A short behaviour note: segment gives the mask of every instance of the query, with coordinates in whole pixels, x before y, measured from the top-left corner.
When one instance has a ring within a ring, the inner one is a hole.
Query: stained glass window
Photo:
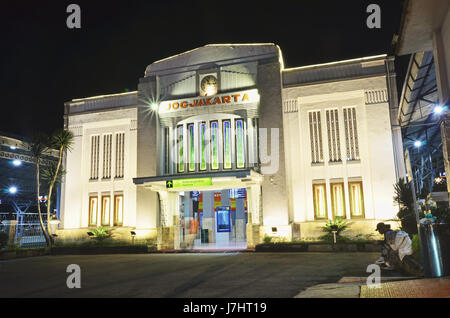
[[[245,163],[244,142],[244,125],[243,120],[240,119],[235,121],[236,147],[236,167],[239,168],[243,168],[245,167]]]
[[[218,169],[219,167],[219,156],[218,152],[219,148],[218,131],[218,122],[213,120],[210,124],[211,130],[210,128],[211,134],[211,169]]]
[[[354,182],[349,182],[349,192],[350,208],[350,212],[352,217],[364,217],[364,202],[363,195],[362,182],[360,181],[356,181]]]
[[[96,196],[90,196],[89,199],[89,226],[97,226],[98,205],[98,197]]]
[[[232,165],[231,142],[231,121],[229,120],[224,120],[223,123],[223,147],[224,165],[224,169],[231,169]]]
[[[199,155],[200,159],[200,170],[206,170],[206,124],[205,122],[201,122],[199,126],[200,132],[200,151]]]
[[[344,184],[342,183],[332,183],[330,184],[331,190],[332,209],[333,215],[334,217],[339,216],[337,217],[345,218],[346,216],[345,205],[344,188]]]
[[[195,157],[194,138],[194,124],[190,124],[187,126],[188,130],[188,167],[189,171],[195,171]]]
[[[110,196],[102,196],[102,225],[106,225],[106,226],[110,224]]]
[[[178,172],[184,172],[184,164],[183,141],[184,143],[183,136],[183,126],[181,125],[177,127],[177,137],[178,157]]]
[[[327,213],[326,192],[326,185],[324,184],[314,184],[313,187],[313,193],[314,209],[315,217],[316,219],[320,219],[327,218]]]
[[[114,225],[119,226],[123,224],[123,195],[115,195],[114,212]]]

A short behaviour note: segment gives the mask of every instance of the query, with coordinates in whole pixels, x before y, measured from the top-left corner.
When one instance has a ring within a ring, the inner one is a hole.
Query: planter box
[[[306,244],[288,244],[279,243],[275,244],[260,244],[255,246],[255,251],[258,252],[304,252],[308,250],[308,245]]]
[[[278,243],[274,244],[268,243],[270,244],[262,244],[256,245],[255,250],[257,252],[380,252],[382,248],[378,245],[374,245],[370,243],[343,243],[335,245],[326,243],[321,244],[313,243],[302,243],[296,244]]]
[[[127,254],[148,253],[148,246],[99,246],[97,247],[53,247],[51,251],[52,255],[86,255],[107,254]]]

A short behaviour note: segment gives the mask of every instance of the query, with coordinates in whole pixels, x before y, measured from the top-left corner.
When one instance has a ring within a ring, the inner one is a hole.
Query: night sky
[[[394,33],[398,32],[402,8],[400,0],[374,1],[347,0],[237,1],[143,1],[65,0],[49,1],[45,0],[31,1],[16,0],[3,3],[0,13],[1,54],[0,67],[1,106],[0,119],[0,131],[29,136],[38,131],[49,133],[63,125],[63,103],[72,99],[105,94],[136,90],[138,79],[143,76],[146,66],[157,60],[211,43],[241,43],[272,42],[279,45],[283,53],[286,68],[386,53],[393,54],[391,42]],[[381,5],[381,29],[367,29],[366,24],[366,8],[371,2]],[[67,29],[66,24],[66,8],[71,2],[81,6],[81,29]],[[402,57],[397,62],[398,84],[401,88],[408,57]]]

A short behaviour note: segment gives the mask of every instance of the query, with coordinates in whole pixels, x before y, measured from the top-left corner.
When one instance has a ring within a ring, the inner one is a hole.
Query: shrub
[[[410,208],[401,208],[397,214],[397,217],[400,219],[401,223],[401,230],[407,232],[410,236],[411,237],[416,234],[418,233],[417,226],[416,216],[414,210]]]
[[[414,234],[412,238],[412,246],[413,256],[416,260],[421,261],[422,261],[422,256],[421,252],[420,239],[418,234]]]
[[[439,206],[437,207],[433,207],[430,209],[433,216],[436,216],[438,224],[440,222],[448,224],[450,224],[450,208],[448,207],[443,206]]]
[[[98,227],[94,230],[91,232],[94,234],[93,238],[99,241],[102,241],[106,239],[107,238],[109,238],[111,234],[110,233],[108,229],[108,228],[99,226],[101,227]]]
[[[265,235],[263,239],[263,241],[266,245],[267,244],[271,243],[272,239],[273,238],[267,235]]]
[[[7,246],[8,241],[9,237],[7,233],[3,232],[0,232],[0,249],[1,249]]]

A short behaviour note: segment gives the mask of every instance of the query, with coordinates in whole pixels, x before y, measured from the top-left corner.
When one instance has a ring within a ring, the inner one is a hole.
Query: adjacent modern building
[[[284,68],[281,49],[276,44],[230,44],[208,45],[149,64],[139,82],[137,91],[72,100],[65,104],[65,127],[75,133],[74,149],[67,154],[65,165],[67,172],[62,188],[61,229],[58,234],[63,240],[85,238],[88,230],[101,225],[110,227],[117,238],[130,239],[132,231],[137,237],[157,239],[158,249],[253,247],[267,235],[289,240],[313,238],[323,234],[321,228],[327,220],[341,217],[351,221],[349,235],[373,233],[377,222],[394,218],[398,209],[393,202],[393,184],[404,175],[403,150],[398,119],[398,101],[393,58],[383,55],[295,68]]]
[[[404,132],[404,145],[410,152],[410,159],[416,185],[417,192],[432,193],[435,200],[444,202],[448,206],[450,187],[450,182],[446,181],[446,176],[450,175],[450,121],[448,109],[450,104],[450,0],[407,0],[404,4],[399,34],[395,38],[397,55],[411,55],[410,61],[399,106],[399,120]]]

